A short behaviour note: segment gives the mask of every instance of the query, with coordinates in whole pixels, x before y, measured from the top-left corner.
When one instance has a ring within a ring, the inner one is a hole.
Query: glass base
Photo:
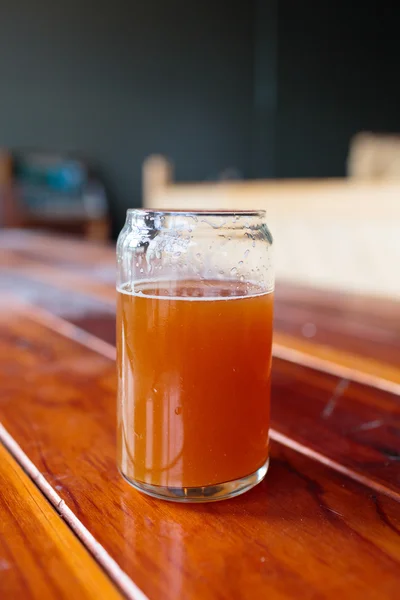
[[[251,489],[263,480],[268,470],[269,464],[269,457],[266,462],[255,472],[239,479],[223,483],[201,487],[185,487],[179,488],[153,485],[129,479],[122,473],[125,480],[136,489],[155,498],[175,502],[200,503],[218,501],[235,497]]]

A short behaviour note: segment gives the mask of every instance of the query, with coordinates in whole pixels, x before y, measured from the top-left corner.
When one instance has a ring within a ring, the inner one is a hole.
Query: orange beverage
[[[268,462],[268,443],[273,304],[273,293],[266,293],[260,288],[236,281],[151,281],[135,282],[134,292],[128,283],[118,289],[118,315],[119,439],[118,462],[125,477],[132,482],[172,488],[192,488],[215,485],[240,479],[254,473]]]

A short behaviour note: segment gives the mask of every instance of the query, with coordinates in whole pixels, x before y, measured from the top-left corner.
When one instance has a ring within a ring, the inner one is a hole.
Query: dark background
[[[398,19],[390,2],[357,4],[343,1],[329,2],[286,0],[219,1],[149,0],[145,3],[134,0],[71,0],[56,3],[52,0],[2,0],[0,6],[0,145],[15,150],[31,148],[78,152],[96,163],[112,193],[115,227],[119,229],[126,207],[140,205],[141,167],[144,158],[151,153],[164,153],[175,162],[177,180],[199,180],[217,177],[223,169],[235,167],[243,177],[310,177],[343,176],[350,137],[359,130],[400,131],[400,91],[398,67]]]
[[[400,132],[400,42],[399,4],[391,1],[361,3],[340,0],[320,2],[314,1],[278,0],[278,64],[277,75],[278,87],[275,177],[324,177],[345,175],[345,165],[350,139],[356,133],[363,130],[378,132]]]

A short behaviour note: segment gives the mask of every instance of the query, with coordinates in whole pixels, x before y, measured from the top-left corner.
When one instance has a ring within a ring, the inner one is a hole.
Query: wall
[[[236,167],[246,177],[306,177],[343,175],[350,136],[362,129],[400,131],[400,79],[397,73],[399,16],[376,0],[359,10],[345,0],[328,3],[305,0],[253,0],[249,3],[205,0],[197,2],[150,0],[146,3],[135,0],[72,0],[31,2],[2,0],[0,10],[0,145],[17,149],[29,147],[78,151],[97,163],[113,193],[117,232],[127,207],[139,205],[141,197],[141,163],[149,153],[163,152],[175,160],[177,181],[211,179],[226,167]]]
[[[253,132],[252,163],[253,171],[251,177],[256,178],[268,178],[275,177],[276,169],[276,131],[277,127],[278,75],[278,0],[255,0],[254,37],[254,68],[253,91]]]
[[[126,207],[140,205],[141,163],[149,153],[164,152],[177,163],[177,179],[202,179],[215,176],[224,168],[234,166],[247,176],[251,173],[253,52],[253,3],[204,0],[200,2],[149,0],[145,3],[133,0],[71,0],[59,2],[44,0],[39,2],[2,0],[0,11],[0,145],[18,149],[27,147],[77,151],[95,161],[109,184],[114,196],[115,229],[119,229]]]
[[[345,162],[351,136],[361,130],[400,132],[400,79],[398,75],[399,55],[398,33],[400,24],[399,7],[375,0],[359,5],[343,0],[332,2],[319,2],[311,0],[278,0],[277,122],[276,127],[275,175],[279,177],[328,177],[345,175]]]

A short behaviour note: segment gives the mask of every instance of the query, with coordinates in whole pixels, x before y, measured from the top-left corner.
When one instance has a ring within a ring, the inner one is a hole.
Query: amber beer
[[[122,285],[118,290],[118,323],[119,431],[119,465],[124,476],[139,487],[160,486],[190,495],[190,488],[207,488],[214,494],[213,486],[243,479],[268,465],[268,432],[269,428],[273,295],[256,286],[234,281],[197,280],[171,281],[155,280]]]

